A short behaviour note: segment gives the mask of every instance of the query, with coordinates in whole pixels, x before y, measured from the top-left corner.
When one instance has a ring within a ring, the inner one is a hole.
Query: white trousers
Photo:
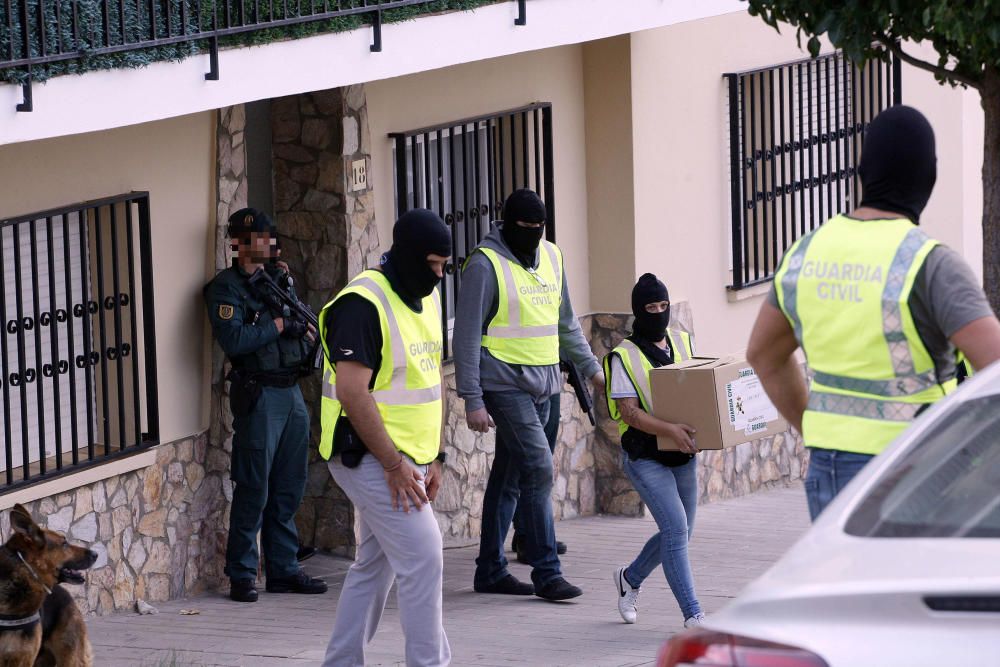
[[[336,456],[328,464],[331,475],[353,503],[360,525],[360,540],[355,561],[347,573],[338,603],[333,631],[323,663],[323,667],[365,667],[364,648],[376,633],[392,583],[398,579],[397,595],[401,623],[405,639],[405,659],[407,667],[444,667],[450,663],[451,651],[442,623],[443,554],[441,533],[430,504],[417,511],[411,508],[409,513],[393,509],[390,492],[381,466],[373,456],[365,455],[357,469],[346,468]],[[417,467],[426,475],[426,465]]]

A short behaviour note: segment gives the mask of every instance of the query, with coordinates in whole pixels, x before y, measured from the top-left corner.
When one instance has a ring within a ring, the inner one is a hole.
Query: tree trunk
[[[983,167],[982,171],[983,185],[983,253],[984,287],[993,311],[1000,314],[1000,69],[991,66],[986,69],[983,86],[981,90],[981,98],[985,118]]]

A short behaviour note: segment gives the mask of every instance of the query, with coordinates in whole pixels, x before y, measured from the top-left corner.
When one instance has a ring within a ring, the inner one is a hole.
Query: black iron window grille
[[[157,444],[159,438],[149,203],[148,193],[136,192],[0,221],[0,254],[4,265],[0,277],[0,312],[3,324],[0,347],[3,375],[0,379],[0,458],[1,492]]]
[[[839,52],[828,55],[751,71],[725,74],[728,91],[732,266],[731,290],[737,290],[771,280],[784,251],[797,239],[836,214],[849,211],[861,201],[857,167],[866,129],[873,118],[886,107],[901,102],[901,64],[898,59],[872,60],[859,67]]]
[[[524,107],[390,135],[394,142],[396,208],[397,216],[412,208],[426,208],[436,211],[452,229],[453,259],[441,284],[443,310],[444,358],[450,357],[450,334],[453,329],[456,295],[461,283],[460,269],[467,257],[489,232],[493,220],[499,218],[503,202],[510,193],[519,188],[530,188],[536,191],[547,204],[546,238],[555,241],[555,210],[552,129],[552,109],[550,103],[536,103]]]

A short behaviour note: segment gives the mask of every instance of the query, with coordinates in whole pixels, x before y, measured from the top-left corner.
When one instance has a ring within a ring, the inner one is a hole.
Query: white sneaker
[[[699,613],[694,616],[685,619],[684,624],[684,628],[694,628],[702,626],[706,619],[705,613]]]
[[[624,576],[626,568],[624,566],[615,570],[613,578],[618,594],[618,609],[623,620],[628,624],[635,624],[637,616],[637,603],[640,591],[640,588],[633,588],[627,581]]]

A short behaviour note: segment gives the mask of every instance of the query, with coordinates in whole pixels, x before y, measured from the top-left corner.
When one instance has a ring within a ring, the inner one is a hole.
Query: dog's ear
[[[44,536],[41,530],[24,507],[19,504],[15,504],[11,511],[10,519],[13,531],[23,535],[37,544],[44,544]]]

